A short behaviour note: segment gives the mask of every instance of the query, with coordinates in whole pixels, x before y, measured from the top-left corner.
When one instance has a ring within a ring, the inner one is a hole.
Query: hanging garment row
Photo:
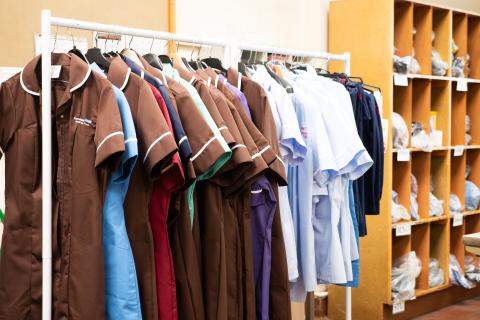
[[[378,214],[383,180],[383,146],[381,125],[375,96],[364,84],[342,75],[327,75],[311,66],[275,60],[240,64],[239,70],[223,68],[221,61],[213,58],[189,63],[177,55],[140,55],[131,49],[105,54],[93,47],[84,55],[76,49],[67,54],[52,54],[53,182],[53,319],[291,319],[290,299],[303,301],[307,292],[314,291],[318,282],[357,286],[359,266],[358,237],[366,234],[365,213]],[[0,156],[6,155],[6,211],[0,263],[0,319],[39,319],[41,314],[41,162],[40,75],[41,57],[37,56],[18,74],[3,83],[0,89]]]

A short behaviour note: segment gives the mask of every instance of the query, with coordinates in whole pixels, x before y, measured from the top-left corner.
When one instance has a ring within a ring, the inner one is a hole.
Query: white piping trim
[[[23,68],[20,75],[20,82],[23,89],[28,93],[36,96],[40,96],[40,93],[39,92],[35,92],[31,90],[29,90],[26,86],[23,81],[23,70],[24,72]]]
[[[120,131],[116,131],[118,132],[114,132],[106,136],[102,141],[97,148],[97,153],[98,151],[103,145],[107,140],[117,135],[122,135],[123,137],[124,133]]]
[[[168,85],[167,80],[163,72],[161,70],[160,73],[161,74],[163,79],[164,84],[168,89]]]
[[[189,83],[192,84],[193,84],[193,83],[196,79],[194,75],[190,80]]]
[[[259,190],[251,190],[251,194],[257,194],[262,193],[263,190],[261,189]]]
[[[120,88],[118,88],[122,91],[124,90],[129,80],[131,73],[131,68],[128,68],[126,76],[124,82]]]
[[[153,142],[152,143],[148,149],[145,156],[143,160],[143,163],[145,163],[147,159],[149,154],[154,146],[158,143],[165,137],[168,135],[169,135],[172,133],[169,131],[163,134]]]
[[[225,126],[223,126],[217,129],[220,131],[229,129]]]
[[[276,156],[281,163],[285,166],[285,164],[283,160],[277,155]]]
[[[264,148],[259,152],[253,155],[252,158],[253,159],[254,159],[260,156],[266,151],[272,147],[269,144],[268,146]]]
[[[247,148],[246,145],[242,144],[238,144],[236,145],[231,148],[232,151],[236,149],[241,147],[246,148]]]
[[[192,157],[191,156],[191,161],[194,161],[197,157],[201,155],[201,154],[208,146],[210,144],[215,140],[218,138],[215,136],[209,139],[197,153]]]
[[[125,144],[132,142],[137,142],[138,141],[137,138],[130,138],[124,141]]]
[[[70,89],[70,92],[72,92],[84,85],[85,81],[86,82],[90,75],[92,71],[91,67],[92,66],[88,65],[88,70],[84,78],[79,84],[75,86]]]
[[[214,84],[217,89],[218,87],[219,76],[218,74],[215,78]]]
[[[143,80],[144,78],[144,74],[146,73],[142,70],[144,69],[139,70],[141,71],[140,76]]]
[[[0,145],[0,154],[3,154],[1,155],[5,154],[2,148],[1,147]]]
[[[189,137],[185,136],[183,137],[179,140],[178,145],[179,146],[184,142],[189,139],[187,138]]]
[[[210,87],[211,85],[211,77],[208,77],[207,86]]]

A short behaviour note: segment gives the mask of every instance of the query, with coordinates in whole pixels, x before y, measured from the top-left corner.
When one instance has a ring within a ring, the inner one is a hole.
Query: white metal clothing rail
[[[344,64],[344,72],[348,75],[350,75],[350,53],[346,52],[342,54],[334,54],[326,52],[305,51],[299,50],[295,50],[287,48],[283,48],[271,46],[255,45],[246,44],[238,45],[238,49],[242,50],[246,50],[267,53],[271,53],[281,55],[301,57],[308,58],[316,58],[325,60],[330,61],[342,61]]]
[[[50,10],[42,10],[41,14],[42,76],[42,89],[41,93],[42,117],[42,216],[42,320],[50,320],[52,313],[52,238],[52,164],[51,101],[51,50],[50,46],[51,32],[51,27],[55,26],[116,34],[198,44],[210,46],[223,47],[227,58],[227,51],[231,50],[231,43],[224,41],[151,30],[125,27],[121,26],[56,17],[52,17]],[[250,50],[288,55],[345,61],[345,73],[350,74],[350,53],[339,55],[324,53],[301,51],[262,46],[243,46],[238,47],[243,50]],[[350,289],[347,287],[347,320],[351,319]]]

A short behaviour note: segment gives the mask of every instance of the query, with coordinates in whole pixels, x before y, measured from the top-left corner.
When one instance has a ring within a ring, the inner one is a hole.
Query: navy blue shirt
[[[172,125],[174,132],[175,139],[177,143],[181,161],[186,175],[188,171],[187,167],[190,160],[192,154],[192,150],[189,142],[178,115],[169,98],[167,88],[154,77],[140,68],[137,64],[127,57],[122,57],[126,64],[131,68],[132,72],[138,75],[157,89],[160,93],[166,104]]]

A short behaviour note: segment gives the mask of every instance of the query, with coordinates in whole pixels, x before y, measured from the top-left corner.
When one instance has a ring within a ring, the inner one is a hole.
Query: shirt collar
[[[110,82],[122,91],[125,89],[129,81],[132,69],[119,57],[115,57],[111,62],[108,72],[107,77]]]
[[[68,86],[70,92],[73,92],[83,86],[90,76],[92,70],[89,64],[86,63],[74,54],[70,55],[62,53],[52,53],[52,65],[70,66]],[[22,88],[31,95],[40,96],[41,89],[39,79],[41,76],[41,55],[38,55],[25,66],[22,71],[20,76],[20,80]]]

